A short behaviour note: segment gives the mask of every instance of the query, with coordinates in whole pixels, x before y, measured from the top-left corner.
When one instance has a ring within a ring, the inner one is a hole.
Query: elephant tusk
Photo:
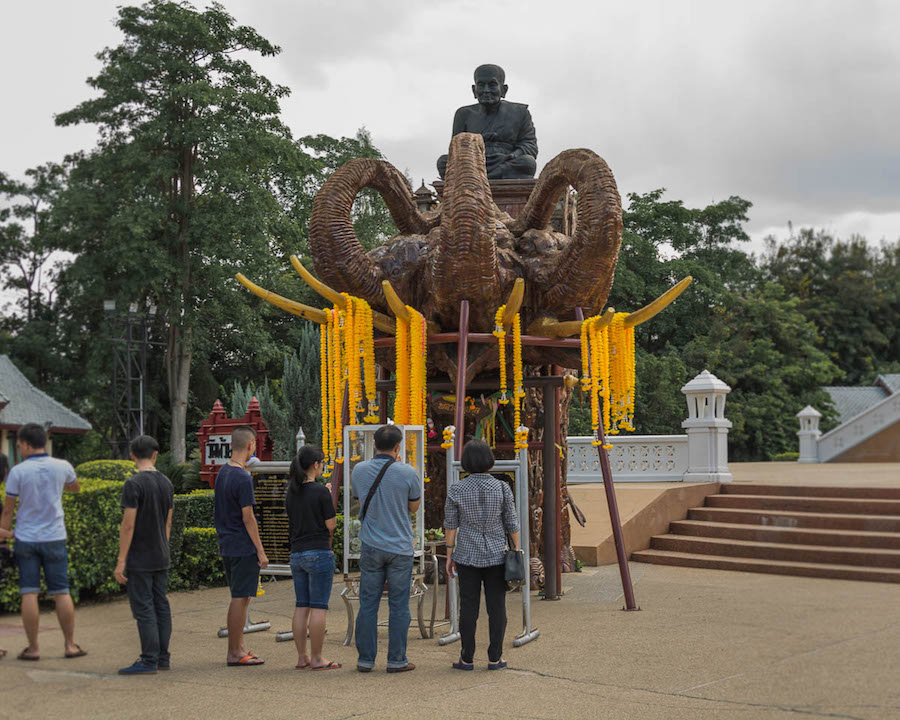
[[[664,293],[658,298],[639,310],[629,314],[624,321],[625,327],[632,327],[642,323],[650,319],[659,313],[669,305],[692,283],[692,276],[688,276]]]
[[[523,278],[516,278],[513,288],[506,303],[506,308],[502,318],[502,324],[505,326],[511,324],[515,316],[521,308],[523,302],[525,289],[525,282]]]
[[[296,255],[291,255],[290,260],[295,270],[308,285],[312,289],[326,300],[336,305],[342,310],[346,310],[346,298],[341,294],[319,280],[303,266]],[[394,334],[395,330],[394,322],[387,316],[372,309],[373,326],[377,329],[388,334]]]
[[[410,314],[404,302],[400,298],[388,280],[383,280],[382,285],[384,295],[391,310],[398,319],[404,322],[410,322]]]
[[[527,328],[527,334],[543,337],[562,338],[569,337],[580,334],[582,327],[582,321],[556,321],[546,317],[535,321]],[[610,324],[615,314],[615,310],[609,307],[597,321],[597,327],[601,328]]]
[[[346,310],[346,299],[339,293],[320,281],[303,266],[296,255],[290,255],[290,261],[295,270],[311,289],[328,301],[336,305],[342,310]]]
[[[235,277],[240,283],[254,294],[271,304],[290,313],[320,324],[327,323],[327,312],[288,299],[267,290],[253,283],[239,272]]]
[[[408,323],[411,319],[411,315],[403,301],[396,292],[388,280],[384,280],[382,283],[383,292],[389,306],[397,319]],[[432,321],[426,320],[427,333],[432,334],[436,334],[441,332],[440,327]],[[388,317],[388,321],[393,325],[393,322]]]

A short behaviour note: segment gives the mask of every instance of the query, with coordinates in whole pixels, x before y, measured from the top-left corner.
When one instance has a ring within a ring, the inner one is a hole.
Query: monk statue
[[[487,175],[489,179],[508,179],[533,178],[536,171],[536,158],[538,150],[534,125],[527,104],[504,101],[508,88],[505,82],[505,72],[501,67],[492,64],[480,65],[475,71],[472,92],[479,103],[459,108],[455,113],[452,136],[465,132],[482,134],[484,140]],[[436,163],[441,179],[445,177],[448,155],[442,155]]]

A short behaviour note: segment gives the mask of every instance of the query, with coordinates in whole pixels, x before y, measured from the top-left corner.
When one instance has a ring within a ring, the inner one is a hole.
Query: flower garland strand
[[[509,403],[507,383],[506,348],[506,332],[502,321],[503,315],[506,309],[506,305],[500,306],[495,315],[495,326],[493,335],[498,338],[499,365],[500,381],[500,394],[499,403],[505,405]]]
[[[409,413],[409,424],[425,426],[426,422],[427,388],[426,366],[427,362],[427,329],[424,316],[413,308],[407,305],[411,317],[410,325],[408,361],[410,366]],[[411,465],[416,465],[416,449],[414,445],[409,452]],[[423,455],[423,468],[427,457],[427,443]]]
[[[357,301],[361,309],[360,316],[362,327],[362,337],[360,351],[363,361],[363,371],[367,413],[363,420],[370,424],[378,423],[380,419],[378,414],[380,409],[377,403],[375,368],[374,345],[374,336],[373,317],[371,308],[366,301],[359,299]]]
[[[353,425],[357,424],[357,419],[361,397],[360,384],[359,345],[359,338],[360,330],[356,313],[356,299],[347,293],[340,293],[345,299],[346,309],[344,315],[344,366],[343,371],[348,383],[349,424]]]
[[[333,354],[332,363],[333,379],[332,392],[332,425],[334,456],[334,462],[339,464],[343,463],[343,444],[342,429],[343,399],[345,384],[345,372],[342,349],[344,337],[346,332],[345,319],[339,307],[335,305],[332,311],[334,318],[332,350]]]
[[[396,377],[393,421],[399,425],[409,424],[409,417],[410,407],[409,403],[410,387],[409,336],[410,327],[409,323],[397,318],[395,322],[395,337]]]
[[[616,313],[611,324],[609,333],[610,383],[609,403],[611,407],[610,434],[616,434],[622,431],[634,431],[633,423],[635,394],[634,339],[634,328],[625,328],[624,323],[627,313]]]
[[[513,335],[513,350],[514,394],[513,392],[515,445],[516,450],[528,448],[528,429],[521,425],[521,412],[522,402],[525,396],[523,377],[522,358],[521,329],[520,315],[518,312],[514,317],[512,325]]]
[[[330,431],[331,424],[330,417],[329,383],[330,371],[328,352],[330,338],[331,314],[328,312],[328,321],[320,326],[320,391],[321,427],[322,431],[321,446],[326,458],[322,476],[326,478],[331,476],[331,449],[330,442],[331,438]]]

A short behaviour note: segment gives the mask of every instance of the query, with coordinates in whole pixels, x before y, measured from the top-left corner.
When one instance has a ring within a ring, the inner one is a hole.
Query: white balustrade
[[[820,437],[816,437],[815,454],[809,449],[804,453],[802,424],[799,434],[801,438],[800,462],[829,462],[845,451],[857,445],[881,431],[900,421],[900,393],[894,393],[881,401]],[[805,454],[815,457],[818,460],[803,460]]]
[[[607,442],[614,447],[608,451],[614,482],[652,482],[656,481],[729,482],[732,478],[727,466],[727,435],[732,423],[724,417],[725,399],[731,387],[705,370],[682,388],[688,404],[688,419],[681,423],[688,433],[684,435],[617,435],[607,437]],[[568,436],[567,483],[602,482],[599,453],[590,436]]]

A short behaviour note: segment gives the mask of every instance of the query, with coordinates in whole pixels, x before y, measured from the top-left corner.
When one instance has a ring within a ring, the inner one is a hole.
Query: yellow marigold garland
[[[509,403],[507,384],[506,347],[506,333],[502,322],[502,318],[507,305],[500,306],[495,315],[495,327],[492,335],[498,338],[499,363],[500,383],[500,396],[499,403],[504,405]]]
[[[367,423],[373,424],[379,422],[378,412],[380,408],[377,404],[374,349],[374,334],[372,310],[368,303],[363,300],[358,300],[361,309],[362,341],[360,350],[363,361],[363,370],[367,413],[363,420]]]
[[[634,430],[635,380],[634,329],[625,327],[623,322],[628,313],[616,313],[611,324],[602,328],[597,327],[600,315],[583,320],[581,332],[582,346],[582,388],[590,393],[592,424],[595,436],[602,420],[605,434],[611,435]],[[592,443],[600,446],[600,441],[595,439]],[[603,448],[611,449],[613,445],[606,444]]]
[[[333,379],[332,390],[332,425],[334,453],[334,463],[343,463],[342,413],[345,375],[342,348],[345,330],[344,315],[336,305],[332,311],[334,319],[332,345],[332,375]]]
[[[400,425],[409,424],[409,417],[410,407],[409,403],[410,387],[409,336],[410,324],[398,318],[395,322],[395,333],[396,381],[395,385],[394,422]]]
[[[331,314],[328,313],[329,321],[320,326],[320,362],[321,424],[322,432],[321,445],[323,452],[326,456],[326,463],[322,477],[330,477],[331,437],[330,431],[331,425],[330,416],[329,387],[330,368],[328,355],[331,320]]]
[[[513,349],[514,391],[513,395],[515,444],[516,449],[527,449],[528,430],[521,425],[521,411],[522,401],[525,396],[523,377],[520,313],[517,313],[514,317],[512,325],[513,335]]]

